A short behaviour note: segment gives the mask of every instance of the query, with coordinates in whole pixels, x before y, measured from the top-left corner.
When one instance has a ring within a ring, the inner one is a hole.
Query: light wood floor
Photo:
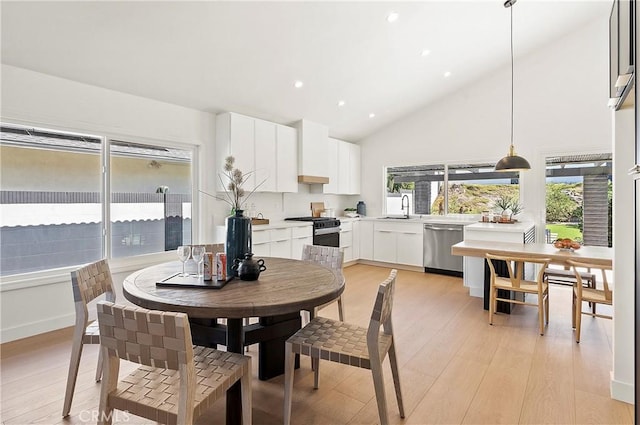
[[[461,279],[399,270],[393,314],[406,416],[403,422],[399,417],[387,360],[384,365],[390,421],[394,424],[462,423],[469,424],[523,423],[590,424],[633,424],[633,406],[612,400],[609,395],[609,373],[612,368],[611,343],[611,320],[584,317],[581,344],[576,344],[572,333],[570,315],[571,289],[554,285],[551,289],[551,322],[544,336],[539,336],[535,308],[518,306],[512,315],[497,314],[494,326],[488,325],[481,299],[469,297]],[[60,417],[71,345],[71,331],[67,329],[3,345],[1,361],[1,424],[6,425],[34,423],[49,424],[95,423],[91,416],[97,409],[99,385],[93,381],[97,356],[97,346],[85,346],[71,416],[63,421]],[[301,368],[296,371],[292,417],[295,424],[378,424],[376,404],[370,371],[327,362],[321,364],[320,389],[314,390],[309,358],[303,357]],[[346,269],[347,288],[344,297],[348,321],[367,326],[377,286],[388,274],[388,268],[356,265]],[[253,414],[255,424],[282,424],[283,387],[282,376],[265,382],[253,379]],[[224,424],[224,400],[198,419],[197,424]],[[150,422],[121,413],[113,423],[128,424],[145,424]],[[334,303],[321,312],[337,319],[337,308]],[[256,357],[258,347],[252,346],[249,353]],[[121,373],[130,371],[128,367],[121,367]]]

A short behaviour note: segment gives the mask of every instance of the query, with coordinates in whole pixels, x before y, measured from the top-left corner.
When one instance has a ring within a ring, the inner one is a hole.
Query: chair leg
[[[576,298],[575,289],[572,294],[572,328],[575,329],[576,327]]]
[[[381,366],[379,359],[371,359],[371,369],[373,378],[377,404],[378,408],[380,423],[382,425],[387,425],[389,424],[387,412],[386,399],[383,377]]]
[[[399,371],[398,368],[394,342],[393,341],[389,350],[389,358],[394,384],[395,391],[400,415],[401,419],[405,417],[401,390]]]
[[[545,311],[544,302],[544,297],[540,295],[539,298],[538,303],[538,307],[539,325],[540,335],[544,335],[544,316],[545,314],[544,309]]]
[[[547,326],[549,323],[549,307],[550,309],[549,303],[550,299],[548,291],[545,296],[545,319]]]
[[[302,327],[303,327],[310,322],[310,312],[306,310],[301,310],[302,323]]]
[[[319,387],[319,369],[320,359],[315,357],[311,357],[312,367],[313,372],[314,370],[314,389],[318,389]]]
[[[344,308],[342,297],[342,294],[338,299],[338,306],[339,320],[341,321],[345,321]]]
[[[102,378],[103,366],[103,352],[101,348],[99,348],[99,354],[97,366],[96,370],[96,374],[95,381],[99,383]]]
[[[490,295],[489,306],[489,324],[492,325],[493,323],[493,317],[495,310],[495,297],[494,288],[492,288],[491,287],[489,297]]]
[[[84,333],[84,328],[76,326],[74,333],[73,342],[70,360],[67,382],[64,402],[62,416],[66,418],[69,414],[73,398],[78,371],[83,348],[83,344],[82,340]]]
[[[576,330],[575,329],[576,342],[579,343],[580,341],[581,322],[582,310],[582,301],[581,299],[576,301],[576,310],[575,314]]]
[[[251,359],[249,358],[247,363],[248,368],[241,378],[241,388],[242,410],[242,416],[243,424],[252,424],[252,378],[251,373],[252,375]]]
[[[113,414],[113,407],[109,405],[108,401],[109,397],[109,394],[117,388],[117,384],[119,372],[119,359],[114,356],[105,356],[104,367],[105,367],[101,386],[98,417],[98,425],[111,425]]]
[[[292,396],[294,372],[294,361],[295,357],[293,351],[291,343],[287,342],[285,345],[285,364],[284,395],[284,425],[290,425],[291,421],[291,412]]]

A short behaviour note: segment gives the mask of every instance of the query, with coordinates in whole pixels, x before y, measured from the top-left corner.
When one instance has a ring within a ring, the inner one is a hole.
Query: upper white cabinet
[[[338,169],[339,165],[337,160],[339,152],[338,144],[340,141],[336,139],[332,138],[328,138],[327,145],[327,154],[330,159],[328,166],[328,172],[329,182],[321,186],[322,193],[337,194],[339,190],[338,173]],[[314,186],[313,191],[315,192],[316,188]]]
[[[233,155],[235,159],[235,167],[239,169],[244,173],[248,173],[255,170],[254,150],[254,124],[255,120],[252,118],[232,113],[219,114],[216,118],[216,155],[219,175],[222,175],[225,159],[227,156]],[[247,180],[244,186],[245,190],[249,191],[255,189],[255,176],[253,173]],[[218,179],[218,190],[222,192],[229,181],[223,177]]]
[[[276,165],[277,187],[277,192],[298,192],[297,174],[298,170],[297,163],[297,152],[298,148],[297,133],[297,129],[281,125],[276,125],[277,152]]]
[[[360,146],[355,144],[342,141],[339,142],[338,149],[338,160],[339,164],[338,173],[338,194],[360,194],[360,168],[361,164],[360,157]]]
[[[234,113],[223,113],[216,116],[216,155],[218,163],[218,172],[222,174],[225,158],[232,154],[236,161],[234,166],[246,174],[252,172],[243,186],[245,190],[250,191],[260,184],[256,191],[265,192],[297,192],[297,129]],[[220,192],[228,182],[223,177],[223,181],[217,184]]]
[[[321,192],[328,194],[360,194],[360,146],[352,143],[333,138],[328,138],[327,149],[329,160],[329,183],[322,186]]]
[[[296,127],[298,131],[298,181],[301,183],[327,183],[329,179],[329,171],[328,169],[329,161],[327,149],[328,133],[328,127],[306,120],[302,120],[296,123]]]
[[[255,119],[254,122],[254,147],[255,157],[254,155],[255,184],[260,185],[257,190],[265,192],[272,192],[277,190],[277,170],[276,163],[277,159],[276,150],[276,124],[271,122]]]

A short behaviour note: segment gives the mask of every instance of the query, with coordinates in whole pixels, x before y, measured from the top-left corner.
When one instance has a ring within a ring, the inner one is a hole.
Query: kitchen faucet
[[[406,194],[402,196],[401,201],[401,210],[404,211],[405,209],[404,201],[406,197],[406,217],[408,220],[410,211],[409,206],[409,198]]]

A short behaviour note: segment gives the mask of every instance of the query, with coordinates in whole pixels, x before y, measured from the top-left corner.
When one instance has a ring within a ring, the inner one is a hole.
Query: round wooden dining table
[[[264,257],[266,268],[256,281],[243,281],[235,278],[219,289],[184,287],[162,287],[155,284],[181,270],[181,262],[175,261],[149,267],[133,273],[124,279],[123,290],[125,298],[134,304],[148,309],[183,312],[187,314],[192,324],[192,333],[196,344],[208,345],[199,341],[206,340],[224,344],[230,352],[242,353],[246,344],[260,342],[260,366],[271,367],[280,373],[283,366],[284,341],[300,327],[300,310],[310,310],[338,298],[344,290],[344,279],[331,270],[312,262],[282,258]],[[240,381],[227,391],[226,424],[241,424],[241,410]],[[260,317],[259,324],[243,326],[243,318]],[[269,349],[282,353],[274,356],[276,360],[267,360]],[[226,325],[222,328],[217,323],[217,318],[226,318]],[[224,331],[223,340],[215,338]],[[203,321],[210,321],[211,326],[202,325]]]

